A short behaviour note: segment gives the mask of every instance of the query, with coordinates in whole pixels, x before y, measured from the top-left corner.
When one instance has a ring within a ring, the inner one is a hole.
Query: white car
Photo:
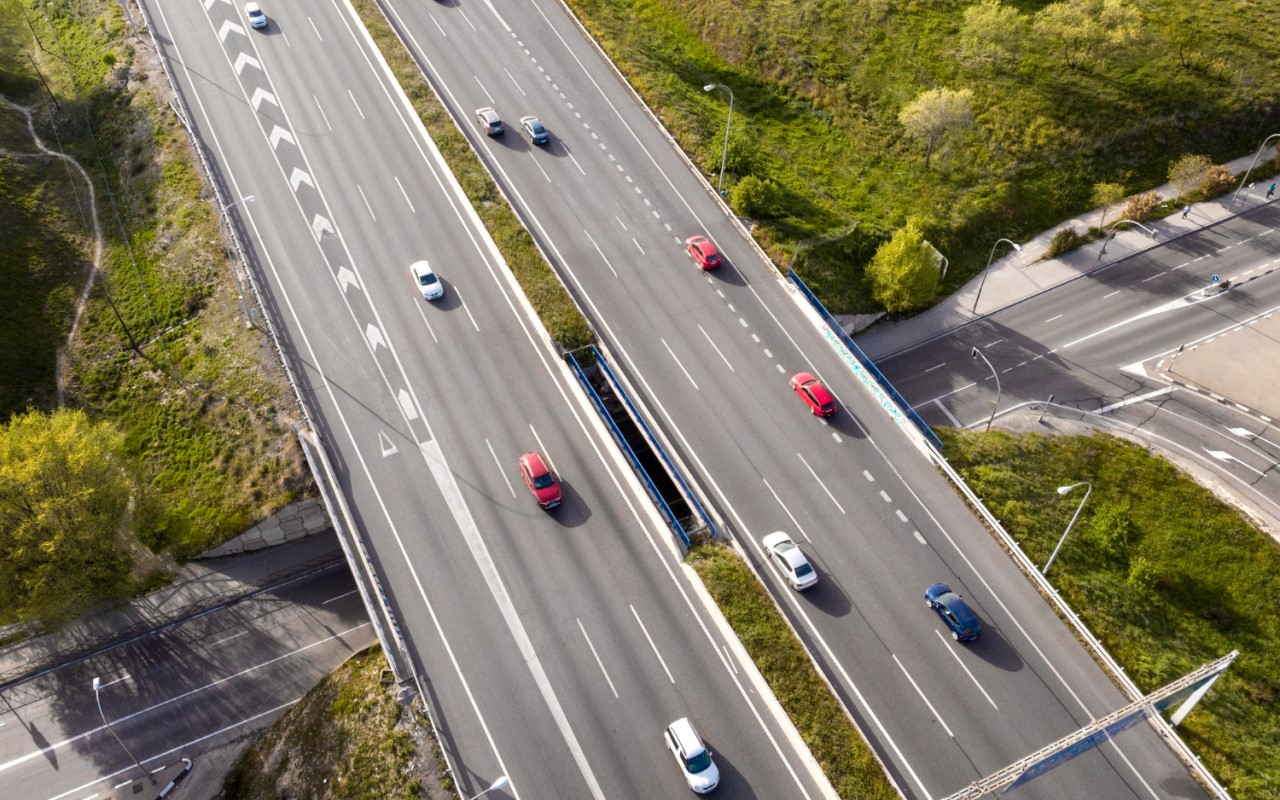
[[[476,108],[475,115],[478,121],[485,131],[487,135],[494,136],[501,135],[504,131],[504,125],[497,111],[491,107]]]
[[[266,16],[257,2],[247,2],[244,8],[246,16],[251,26],[256,29],[263,29],[267,27],[268,22]]]
[[[815,585],[818,581],[818,575],[804,554],[787,533],[778,531],[764,537],[762,543],[768,555],[769,559],[793,588],[798,591],[802,591]]]
[[[681,718],[671,723],[664,732],[664,740],[679,764],[689,786],[696,794],[704,794],[715,789],[719,781],[719,771],[712,759],[711,751],[707,748],[687,718]]]
[[[436,300],[442,298],[445,293],[444,286],[427,261],[416,261],[410,265],[410,270],[421,296],[426,300]]]

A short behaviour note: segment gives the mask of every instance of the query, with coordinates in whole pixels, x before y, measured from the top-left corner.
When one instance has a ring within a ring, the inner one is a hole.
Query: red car
[[[716,269],[721,263],[721,257],[715,245],[703,235],[693,235],[686,240],[686,249],[697,265],[704,270]]]
[[[824,417],[830,417],[836,412],[837,406],[834,398],[826,388],[810,373],[803,372],[795,375],[791,378],[791,385],[793,389],[803,400],[815,416]]]
[[[561,487],[556,477],[546,465],[539,453],[535,452],[529,452],[522,455],[519,460],[519,466],[523,479],[540,507],[548,510],[556,507],[561,503],[562,497]]]

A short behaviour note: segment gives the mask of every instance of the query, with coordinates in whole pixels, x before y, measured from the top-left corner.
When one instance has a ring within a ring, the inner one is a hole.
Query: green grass
[[[810,749],[841,798],[867,800],[896,798],[897,796],[871,750],[810,661],[804,649],[754,574],[732,550],[717,543],[700,543],[691,548],[688,558]]]
[[[354,656],[327,677],[270,727],[269,731],[243,753],[224,783],[223,800],[273,800],[292,797],[320,800],[362,800],[367,797],[382,800],[419,800],[422,794],[415,757],[415,741],[411,732],[410,710],[397,702],[393,687],[382,686],[379,676],[388,663],[376,645]]]
[[[424,125],[517,279],[534,309],[553,338],[565,352],[593,343],[594,338],[585,319],[549,265],[543,258],[529,233],[506,202],[476,154],[443,107],[373,0],[353,0],[353,4]]]
[[[164,103],[167,89],[149,48],[132,44],[118,4],[109,0],[0,1],[0,91],[18,103],[36,106],[37,131],[49,147],[60,147],[79,161],[94,180],[106,242],[103,270],[67,355],[69,373],[67,403],[112,421],[126,436],[130,458],[137,459],[167,512],[156,526],[135,533],[149,547],[184,559],[230,537],[311,489],[290,425],[298,415],[270,343],[260,331],[246,330],[221,241],[220,227],[180,125]],[[72,306],[92,262],[91,227],[81,216],[73,191],[86,196],[84,185],[57,161],[24,159],[0,167],[0,218],[7,246],[0,248],[0,275],[7,286],[0,307],[0,416],[55,405],[54,352],[67,341]],[[11,111],[0,112],[0,144],[34,152]],[[143,352],[136,353],[108,301],[108,295]],[[37,76],[28,57],[34,58],[49,89]]]
[[[1263,800],[1280,796],[1280,760],[1275,753],[1280,738],[1280,620],[1274,610],[1280,593],[1280,547],[1205,489],[1139,446],[1100,434],[1084,437],[968,433],[939,429],[949,459],[1036,564],[1045,562],[1082,497],[1082,489],[1059,498],[1055,487],[1091,480],[1093,493],[1052,568],[1051,581],[1141,689],[1149,692],[1236,648],[1241,655],[1181,727],[1181,735],[1238,800]]]
[[[927,237],[952,263],[941,292],[952,291],[978,272],[997,237],[1022,241],[1090,208],[1089,196],[1096,181],[1121,182],[1131,193],[1165,182],[1168,165],[1183,153],[1200,153],[1220,162],[1253,152],[1263,137],[1280,127],[1280,39],[1269,3],[1251,0],[1225,5],[1217,0],[1148,0],[1140,3],[1146,41],[1086,69],[1068,70],[1057,48],[1029,33],[1021,38],[1024,48],[1018,60],[1000,69],[964,60],[957,38],[969,0],[919,2],[796,0],[568,0],[584,23],[706,174],[718,173],[727,107],[721,92],[704,93],[703,84],[726,83],[735,93],[733,136],[726,187],[745,174],[770,176],[783,188],[778,212],[755,228],[757,239],[781,266],[789,263],[796,244],[856,225],[852,232],[820,248],[801,249],[797,269],[834,312],[875,311],[861,269],[879,244],[908,218],[917,218]],[[896,116],[922,90],[938,87],[974,90],[975,125],[968,133],[949,138],[926,171],[923,146],[907,137]],[[1027,16],[1048,4],[1039,0],[1008,2]]]

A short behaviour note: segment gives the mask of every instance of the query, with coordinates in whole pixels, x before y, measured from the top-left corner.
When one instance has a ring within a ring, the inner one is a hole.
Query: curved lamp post
[[[997,246],[1002,242],[1007,243],[1013,247],[1016,252],[1022,251],[1020,245],[1006,238],[1001,238],[994,243],[987,263],[982,273],[982,277],[974,302],[972,311],[975,315],[979,299],[983,289],[987,275],[988,270],[992,260]]]
[[[1117,232],[1116,227],[1123,223],[1135,225],[1141,228],[1149,234],[1154,239],[1158,233],[1155,230],[1137,221],[1126,219],[1122,219],[1114,222],[1107,227],[1109,234],[1104,241],[1104,244],[1099,254],[1098,259],[1100,260],[1103,254],[1105,254],[1107,245],[1114,239]]]
[[[971,349],[971,357],[976,358],[981,357],[991,370],[997,386],[997,396],[995,401],[992,406],[992,410],[985,430],[989,432],[992,423],[1001,398],[1001,388],[998,374],[989,360],[984,354],[980,352],[975,345]]]
[[[140,762],[128,748],[116,733],[107,719],[103,710],[100,697],[101,682],[99,677],[93,677],[92,686],[95,694],[95,698],[102,722],[118,743],[134,763],[148,779],[152,785],[157,784],[154,776],[142,766]]]
[[[734,98],[731,88],[723,84],[708,84],[703,87],[704,92],[710,92],[718,88],[724,89],[729,94],[729,103],[728,120],[726,126],[726,130],[722,155],[722,162],[718,186],[718,191],[723,197],[723,181],[727,156],[727,148],[729,140],[729,135],[732,122],[732,118]]]
[[[509,784],[509,778],[505,775],[498,777],[487,789],[474,796],[471,800],[475,800],[490,792],[506,788]]]
[[[1052,564],[1089,497],[1092,487],[1091,482],[1084,481],[1066,486],[1057,487],[1057,494],[1064,496],[1079,486],[1087,486],[1085,495],[1068,524],[1063,534],[1042,570],[1042,575],[1047,575],[1048,570]]]
[[[1246,171],[1236,192],[1233,196],[1229,209],[1235,205],[1241,191],[1244,187],[1249,175],[1268,143],[1277,138],[1280,138],[1280,133],[1275,133],[1270,135],[1263,141]]]

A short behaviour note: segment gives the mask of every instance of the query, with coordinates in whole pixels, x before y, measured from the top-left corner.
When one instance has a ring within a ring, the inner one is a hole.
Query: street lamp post
[[[1106,249],[1111,240],[1115,238],[1117,226],[1123,223],[1135,225],[1141,228],[1149,234],[1154,239],[1158,233],[1155,230],[1137,221],[1126,219],[1120,219],[1107,226],[1108,235],[1104,241],[1104,244],[1098,256],[1098,261],[1106,253]]]
[[[475,800],[490,792],[506,788],[509,784],[509,778],[504,775],[498,778],[486,789],[480,793],[474,796],[471,800]]]
[[[1085,495],[1068,524],[1064,532],[1042,570],[1042,575],[1047,575],[1048,570],[1052,564],[1089,497],[1092,487],[1091,482],[1084,481],[1066,486],[1057,487],[1057,493],[1063,496],[1082,485],[1087,487]]]
[[[990,430],[997,409],[1001,398],[1001,388],[998,374],[989,360],[984,354],[980,352],[975,345],[971,349],[971,357],[981,357],[991,370],[997,386],[997,396],[992,406],[992,410],[986,428],[986,432]]]
[[[1236,192],[1228,208],[1232,208],[1235,204],[1241,191],[1244,187],[1249,175],[1268,143],[1277,138],[1280,138],[1280,133],[1274,133],[1265,138],[1251,162],[1250,166],[1246,171]]]
[[[703,87],[704,92],[710,92],[717,88],[722,88],[729,94],[729,106],[728,117],[722,155],[722,162],[719,179],[718,187],[718,191],[723,197],[723,181],[727,159],[727,148],[729,140],[729,135],[732,122],[732,118],[734,99],[731,88],[723,84],[708,84]]]
[[[95,694],[95,698],[100,715],[104,725],[112,735],[124,751],[128,754],[130,758],[149,780],[151,784],[155,785],[156,781],[153,775],[143,767],[140,762],[127,747],[116,733],[107,719],[103,710],[100,697],[101,682],[99,677],[94,677],[92,685]]]
[[[982,277],[980,283],[974,302],[972,311],[975,315],[979,299],[983,289],[987,275],[987,272],[993,259],[996,248],[1001,242],[1005,242],[1012,246],[1016,252],[1021,252],[1021,246],[1014,242],[1005,238],[1001,238],[994,243],[987,263],[982,273]]]

